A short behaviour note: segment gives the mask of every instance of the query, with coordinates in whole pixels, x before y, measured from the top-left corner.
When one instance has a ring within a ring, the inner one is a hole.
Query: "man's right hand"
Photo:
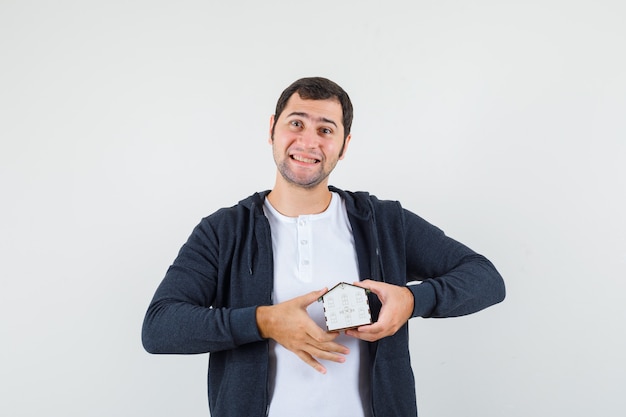
[[[295,354],[302,360],[324,375],[327,369],[316,359],[327,360],[340,363],[345,362],[345,357],[349,352],[348,348],[335,342],[334,339],[338,336],[339,332],[327,332],[319,327],[309,316],[306,309],[310,304],[317,301],[319,297],[326,293],[327,289],[321,289],[275,305],[258,307],[256,313],[257,326],[262,337],[272,339]]]

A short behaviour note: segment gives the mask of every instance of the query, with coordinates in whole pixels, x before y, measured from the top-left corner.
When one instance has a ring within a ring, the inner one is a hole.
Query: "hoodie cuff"
[[[424,281],[419,284],[406,286],[413,293],[414,299],[414,308],[412,317],[429,317],[436,306],[436,295],[434,287],[426,281]]]
[[[230,326],[233,338],[236,345],[240,345],[263,340],[259,333],[256,321],[256,306],[247,307],[233,310],[230,315]]]

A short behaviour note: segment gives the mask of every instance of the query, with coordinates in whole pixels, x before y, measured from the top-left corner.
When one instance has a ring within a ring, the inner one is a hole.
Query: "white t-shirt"
[[[274,268],[273,300],[276,304],[324,287],[331,288],[341,281],[351,283],[358,280],[358,266],[353,236],[344,203],[338,194],[332,193],[331,203],[324,213],[294,217],[283,216],[265,199],[264,210],[270,224],[272,237]],[[312,416],[339,417],[370,417],[370,379],[366,348],[360,340],[340,334],[335,341],[351,349],[344,363],[323,361],[328,373],[322,375],[291,352],[275,342],[270,341],[270,417],[303,417]],[[306,309],[310,316],[322,329],[326,329],[323,307],[320,302],[315,302]]]

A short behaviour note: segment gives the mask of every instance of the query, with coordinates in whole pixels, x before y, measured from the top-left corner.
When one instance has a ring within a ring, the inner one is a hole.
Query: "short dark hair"
[[[283,91],[277,102],[276,108],[273,120],[277,120],[286,106],[288,101],[294,93],[298,93],[301,98],[305,100],[325,100],[334,98],[338,100],[341,106],[343,114],[344,142],[350,132],[353,116],[353,109],[351,101],[347,93],[336,83],[328,79],[321,77],[310,77],[306,78],[302,78],[294,82]]]

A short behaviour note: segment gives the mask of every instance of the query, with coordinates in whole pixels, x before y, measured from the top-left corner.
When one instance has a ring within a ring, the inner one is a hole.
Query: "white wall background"
[[[457,0],[316,1],[0,1],[0,324],[0,416],[206,416],[206,356],[153,356],[142,351],[140,325],[152,294],[180,247],[200,218],[257,190],[273,186],[274,168],[267,139],[268,120],[280,91],[299,76],[322,75],[335,80],[351,94],[356,112],[351,149],[330,181],[343,188],[369,190],[380,197],[395,199],[494,261],[506,280],[509,295],[504,303],[475,315],[456,319],[411,321],[412,349],[421,417],[626,416],[626,340],[624,329],[626,317],[626,4],[620,0],[465,1]]]

